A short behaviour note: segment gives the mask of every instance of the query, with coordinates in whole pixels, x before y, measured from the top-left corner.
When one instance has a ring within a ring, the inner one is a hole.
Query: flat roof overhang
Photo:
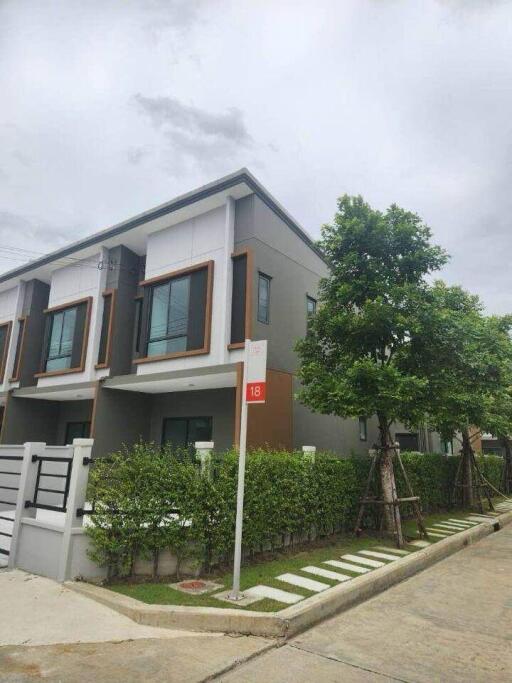
[[[13,396],[17,398],[27,398],[37,400],[68,401],[85,400],[91,400],[95,398],[96,382],[83,382],[81,383],[72,383],[64,385],[59,385],[51,387],[27,387],[20,389],[13,390]]]
[[[223,365],[161,373],[156,373],[149,375],[124,375],[106,379],[101,383],[105,389],[112,389],[153,394],[157,394],[225,388],[232,388],[237,386],[237,364],[227,364]]]
[[[235,172],[138,215],[46,255],[17,268],[0,275],[0,292],[16,286],[20,281],[35,278],[49,283],[53,271],[78,261],[87,259],[97,255],[101,247],[110,248],[123,244],[139,255],[145,254],[148,235],[224,205],[230,196],[237,200],[254,193],[285,222],[291,230],[322,258],[313,240],[301,226],[245,167]]]

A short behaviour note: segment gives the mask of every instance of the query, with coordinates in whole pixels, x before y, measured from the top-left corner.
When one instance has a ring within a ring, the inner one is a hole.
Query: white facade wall
[[[86,363],[84,372],[80,372],[39,378],[37,386],[44,387],[61,385],[83,381],[88,382],[99,378],[108,375],[108,370],[96,371],[94,367],[97,361],[101,328],[103,305],[103,298],[102,294],[106,285],[107,269],[102,265],[108,263],[108,253],[107,249],[102,249],[97,255],[89,259],[65,266],[53,272],[50,287],[48,308],[51,308],[89,297],[92,297],[90,324],[89,323]]]
[[[17,386],[17,384],[9,382],[13,372],[16,346],[19,326],[18,319],[21,314],[23,304],[24,282],[19,285],[0,293],[0,324],[11,323],[11,331],[3,380],[0,384],[0,392],[6,391]]]
[[[232,254],[234,246],[234,221],[233,210],[228,210],[227,205],[152,234],[148,237],[145,278],[149,279],[212,260],[214,261],[211,339],[209,354],[143,363],[137,366],[137,374],[142,375],[216,365],[234,361],[241,357],[241,352],[228,352],[227,347],[229,340],[230,298],[228,303],[226,292],[230,291],[232,274]]]

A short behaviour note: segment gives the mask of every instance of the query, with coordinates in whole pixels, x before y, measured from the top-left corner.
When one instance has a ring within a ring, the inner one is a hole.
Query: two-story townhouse
[[[268,339],[267,403],[249,407],[248,444],[292,449],[307,444],[343,453],[366,452],[377,438],[374,419],[347,420],[314,414],[293,398],[297,388],[295,342],[306,334],[309,315],[314,315],[319,280],[328,271],[311,238],[246,168],[0,276],[0,399],[2,419],[0,443],[35,441],[65,444],[77,436],[93,436],[96,455],[103,455],[140,439],[180,445],[213,439],[217,450],[237,446],[243,372],[244,339]]]

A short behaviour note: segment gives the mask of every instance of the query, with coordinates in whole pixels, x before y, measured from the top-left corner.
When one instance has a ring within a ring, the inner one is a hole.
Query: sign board
[[[246,384],[245,401],[252,404],[259,403],[265,403],[266,397],[266,376],[267,354],[267,340],[260,340],[258,341],[250,341],[246,342],[246,361],[245,365],[246,379]]]

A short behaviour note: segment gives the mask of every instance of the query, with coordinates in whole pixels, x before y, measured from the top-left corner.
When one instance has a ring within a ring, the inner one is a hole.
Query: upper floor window
[[[43,353],[43,374],[53,372],[72,370],[80,371],[84,369],[87,340],[87,332],[90,307],[90,298],[64,307],[47,310],[47,321],[45,335],[45,343]]]
[[[269,324],[270,320],[270,286],[271,278],[263,273],[259,273],[258,280],[258,305],[257,318],[259,322]]]
[[[0,383],[3,382],[4,375],[7,358],[10,337],[11,327],[11,322],[0,324]]]
[[[359,437],[361,441],[367,441],[368,434],[367,427],[367,418],[365,417],[360,417],[359,420]]]
[[[108,367],[110,360],[110,350],[112,339],[112,332],[113,314],[115,290],[109,290],[103,293],[103,304],[102,323],[97,363],[96,367]]]
[[[142,310],[139,315],[145,340],[138,342],[147,358],[165,357],[190,353],[208,353],[210,328],[213,261],[201,267],[196,267],[167,278],[142,283],[147,286]],[[135,361],[141,362],[144,358]]]
[[[248,278],[252,277],[250,272],[249,257],[249,253],[243,253],[232,256],[233,267],[232,272],[232,296],[231,319],[231,333],[230,342],[232,345],[237,344],[243,344],[246,338],[250,338],[250,319],[248,320],[247,312],[250,310],[250,282]]]
[[[26,317],[20,317],[18,320],[18,334],[17,338],[13,372],[12,376],[11,381],[15,381],[19,380],[20,376],[21,364],[21,358],[25,335],[26,321],[27,321]]]
[[[316,314],[317,306],[317,300],[308,295],[306,298],[307,314],[308,318],[315,315]]]

